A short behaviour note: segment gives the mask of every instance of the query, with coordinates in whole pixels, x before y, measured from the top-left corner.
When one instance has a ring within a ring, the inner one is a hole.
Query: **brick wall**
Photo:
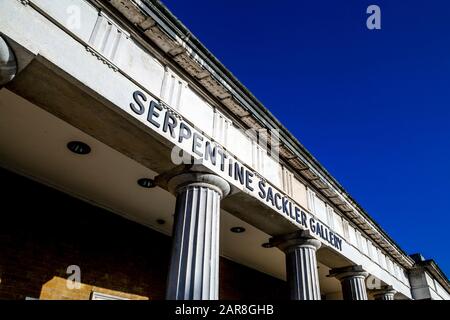
[[[164,299],[171,242],[170,238],[145,227],[57,191],[0,168],[0,177],[2,184],[0,235],[0,299],[24,299],[28,297],[44,299],[90,299],[93,291],[109,294],[131,299]],[[287,298],[287,288],[284,282],[225,259],[221,257],[220,266],[220,299],[262,299],[269,298],[280,299]],[[68,289],[66,285],[67,269],[69,265],[78,265],[81,270],[81,289]]]

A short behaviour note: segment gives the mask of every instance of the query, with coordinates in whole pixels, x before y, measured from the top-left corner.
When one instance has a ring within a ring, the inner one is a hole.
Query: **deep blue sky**
[[[408,254],[420,251],[427,258],[433,258],[448,277],[450,273],[449,236],[450,208],[450,1],[442,0],[413,1],[311,0],[304,1],[224,0],[162,0],[169,8],[206,46],[302,143]],[[375,3],[381,7],[381,30],[370,31],[366,27],[366,7]]]

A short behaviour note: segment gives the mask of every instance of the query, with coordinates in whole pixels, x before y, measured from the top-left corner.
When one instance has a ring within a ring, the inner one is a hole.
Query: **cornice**
[[[171,59],[203,88],[222,104],[222,107],[249,127],[256,130],[265,128],[269,132],[274,129],[279,131],[280,147],[280,156],[295,172],[303,177],[315,187],[353,223],[380,247],[406,269],[411,269],[414,262],[365,211],[330,174],[303,146],[251,93],[247,88],[243,85],[220,63],[160,1],[154,0],[114,0],[102,1],[92,0],[101,5],[107,2],[127,19],[145,40],[150,42],[157,46],[167,59]]]

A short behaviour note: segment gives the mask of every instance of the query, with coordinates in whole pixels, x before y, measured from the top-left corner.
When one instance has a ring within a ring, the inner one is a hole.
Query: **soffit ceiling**
[[[142,224],[167,235],[171,234],[175,204],[175,197],[159,187],[147,189],[138,186],[137,181],[141,177],[154,178],[156,173],[38,107],[3,88],[0,92],[0,165],[14,171],[46,184],[138,223]],[[241,264],[281,279],[285,279],[285,271],[284,254],[276,248],[262,248],[262,244],[268,241],[269,236],[265,233],[230,214],[222,209],[221,222],[221,255]],[[340,286],[337,280],[325,276],[328,272],[329,268],[319,262],[319,270],[322,292],[340,292]],[[72,153],[66,148],[66,144],[73,140],[80,140],[90,145],[92,152],[83,156]],[[230,227],[241,226],[247,230],[240,234],[230,232]],[[167,222],[162,225],[156,221],[161,218]]]

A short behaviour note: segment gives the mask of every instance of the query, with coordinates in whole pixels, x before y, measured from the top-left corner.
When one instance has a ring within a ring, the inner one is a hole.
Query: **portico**
[[[179,33],[182,28],[172,30],[168,13],[153,9],[160,4],[129,1],[106,3],[100,1],[76,0],[86,19],[80,30],[71,30],[65,24],[64,9],[68,2],[29,1],[5,0],[0,6],[0,34],[2,73],[0,95],[0,146],[2,167],[56,189],[148,228],[149,233],[157,232],[171,237],[172,248],[165,251],[170,258],[166,278],[148,280],[164,286],[166,299],[217,300],[233,291],[219,280],[226,276],[232,284],[242,273],[267,285],[275,283],[293,300],[341,299],[356,300],[379,299],[412,299],[408,273],[416,265],[327,172],[269,113],[225,74],[223,66],[207,59],[204,52]],[[81,141],[90,146],[91,152],[83,156],[73,154],[66,147],[69,141]],[[266,129],[265,146],[246,131]],[[239,266],[234,269],[220,269],[219,265],[225,259]],[[376,279],[377,288],[366,288],[367,278]],[[157,258],[147,266],[153,275]],[[143,178],[152,182],[143,186],[135,182]],[[258,288],[258,283],[249,281],[244,287]],[[149,251],[155,250],[159,243],[148,243]],[[273,149],[278,151],[278,159],[269,155]],[[106,50],[109,46],[117,48],[114,54]],[[269,139],[281,132],[279,140]],[[248,298],[257,293],[248,289]],[[101,37],[106,46],[97,45]]]

